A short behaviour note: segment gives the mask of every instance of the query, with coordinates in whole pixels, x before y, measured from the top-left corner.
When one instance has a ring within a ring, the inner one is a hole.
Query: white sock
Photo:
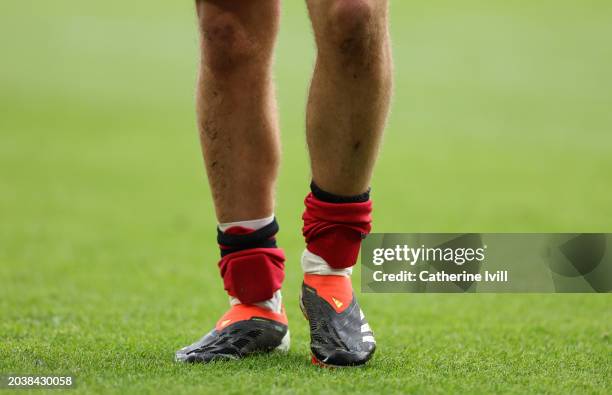
[[[255,230],[258,230],[272,223],[275,217],[274,214],[268,217],[260,219],[241,221],[226,223],[222,223],[218,224],[218,228],[223,232],[233,227],[237,227],[237,226]],[[260,302],[254,304],[258,306],[278,313],[281,313],[282,303],[282,298],[281,291],[279,290],[274,293],[273,298]],[[237,298],[230,296],[230,306],[241,304],[241,301]]]
[[[232,227],[238,226],[255,230],[258,230],[273,222],[274,218],[275,218],[274,214],[266,218],[226,223],[222,223],[218,224],[218,228],[223,232]]]
[[[274,293],[272,298],[264,301],[255,303],[255,305],[272,311],[280,314],[282,307],[282,295],[280,290],[278,290]],[[230,305],[232,306],[242,304],[240,300],[237,298],[230,296]]]
[[[347,268],[343,269],[335,269],[328,265],[328,263],[321,257],[305,249],[302,255],[301,260],[301,265],[304,272],[308,274],[327,275],[340,275],[350,277],[352,273],[352,267]]]

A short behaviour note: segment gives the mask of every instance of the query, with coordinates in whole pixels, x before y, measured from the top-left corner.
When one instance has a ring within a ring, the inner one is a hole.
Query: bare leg
[[[303,234],[307,245],[301,261],[304,274],[301,298],[301,304],[311,324],[311,350],[315,364],[337,366],[354,366],[366,364],[376,350],[376,343],[369,324],[355,299],[350,278],[351,268],[356,263],[362,237],[370,231],[372,206],[368,190],[389,106],[391,86],[391,59],[387,23],[387,0],[307,0],[318,49],[316,65],[309,96],[307,112],[307,138],[314,184],[305,201]],[[339,341],[345,348],[341,350],[334,346]],[[326,303],[330,308],[324,309],[318,307]]]
[[[280,0],[196,0],[200,31],[202,57],[197,88],[197,109],[201,144],[219,225],[217,237],[221,258],[218,264],[225,289],[230,297],[231,308],[218,320],[213,330],[196,342],[177,351],[174,356],[177,361],[191,363],[243,358],[248,355],[276,350],[286,351],[289,346],[289,334],[286,315],[282,309],[280,289],[284,278],[284,253],[276,245],[274,236],[279,228],[270,216],[274,208],[274,187],[279,159],[279,139],[271,70],[274,43],[278,29]],[[267,335],[253,338],[252,333]],[[245,337],[251,337],[250,341],[244,343]]]
[[[272,215],[274,207],[274,188],[279,160],[279,146],[278,127],[271,71],[274,44],[278,29],[280,0],[196,0],[196,4],[200,30],[202,56],[197,87],[197,109],[200,138],[209,181],[219,222],[230,222],[262,218]]]
[[[321,189],[337,195],[350,196],[362,193],[368,189],[389,107],[392,81],[392,64],[388,30],[388,6],[386,0],[307,0],[308,7],[314,30],[318,51],[316,64],[309,95],[307,114],[307,138],[311,161],[313,180]]]

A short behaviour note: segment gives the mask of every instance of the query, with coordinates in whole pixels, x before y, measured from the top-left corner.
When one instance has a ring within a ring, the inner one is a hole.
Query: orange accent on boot
[[[318,296],[322,298],[328,302],[336,312],[340,313],[346,309],[350,304],[353,298],[353,293],[351,279],[345,276],[331,275],[326,275],[304,274],[304,284],[316,290]]]
[[[269,319],[286,325],[288,323],[284,307],[283,306],[280,314],[279,314],[267,309],[258,306],[238,304],[233,306],[220,318],[216,324],[215,329],[219,331],[236,322],[248,320],[255,317],[259,317]]]
[[[327,365],[320,361],[313,355],[311,353],[311,361],[312,365],[322,368],[332,369],[333,367],[329,365]]]

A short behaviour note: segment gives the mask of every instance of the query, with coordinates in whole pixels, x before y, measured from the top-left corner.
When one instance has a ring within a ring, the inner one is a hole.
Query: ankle
[[[217,240],[220,248],[221,256],[219,263],[220,272],[224,282],[224,288],[230,296],[230,304],[236,304],[253,305],[260,304],[274,311],[280,311],[281,300],[280,291],[284,277],[284,266],[285,256],[283,250],[277,247],[275,236],[278,231],[278,225],[273,216],[271,218],[267,218],[223,224],[219,224]]]

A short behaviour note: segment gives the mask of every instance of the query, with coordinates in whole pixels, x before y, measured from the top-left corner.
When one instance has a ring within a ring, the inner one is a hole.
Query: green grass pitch
[[[78,392],[165,393],[449,393],[610,393],[612,386],[611,295],[360,295],[360,300],[378,339],[378,351],[366,369],[324,371],[310,365],[307,326],[296,304],[300,279],[300,215],[309,180],[304,138],[304,103],[315,52],[303,1],[285,1],[275,69],[282,126],[284,160],[278,186],[279,239],[288,256],[285,292],[293,345],[288,356],[261,356],[230,364],[184,366],[173,363],[173,351],[206,332],[228,305],[216,267],[215,222],[198,146],[193,110],[197,42],[192,2],[109,1],[99,2],[2,0],[0,14],[0,373],[75,374]],[[482,0],[393,1],[391,7],[395,57],[394,106],[373,185],[376,232],[571,232],[612,230],[612,46],[612,2],[604,1],[491,2]]]

